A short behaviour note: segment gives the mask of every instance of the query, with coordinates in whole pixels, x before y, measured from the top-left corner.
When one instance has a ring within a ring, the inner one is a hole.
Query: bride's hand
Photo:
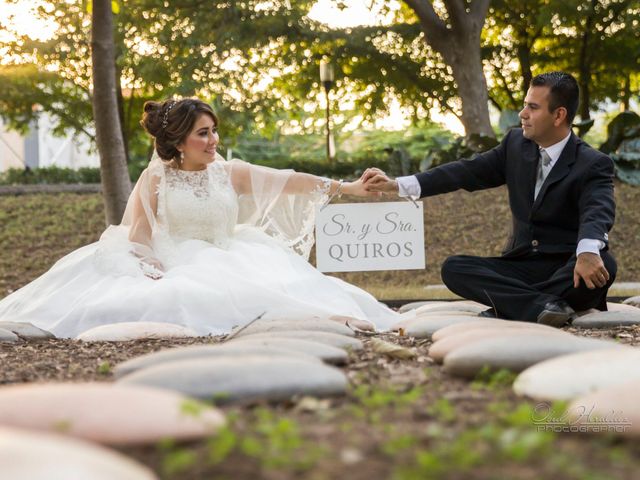
[[[140,265],[143,272],[145,276],[153,280],[158,280],[163,278],[164,272],[164,267],[159,261],[155,259],[148,258],[140,261]]]
[[[382,192],[375,192],[367,190],[363,181],[362,178],[352,182],[347,182],[343,183],[342,189],[342,193],[347,195],[351,195],[361,197],[378,197],[382,196]]]

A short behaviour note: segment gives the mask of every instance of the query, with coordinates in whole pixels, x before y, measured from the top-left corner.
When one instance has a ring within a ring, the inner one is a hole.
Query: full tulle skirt
[[[322,274],[306,261],[257,229],[244,229],[232,236],[227,248],[220,248],[199,240],[187,240],[176,243],[178,263],[166,269],[163,278],[154,280],[141,274],[121,274],[116,267],[111,274],[96,262],[97,242],[78,249],[59,260],[48,272],[0,301],[0,320],[29,322],[62,338],[73,337],[91,328],[111,323],[143,321],[174,323],[190,328],[199,334],[225,334],[261,315],[265,317],[303,318],[312,316],[345,315],[370,321],[380,330],[386,330],[400,319],[399,315],[380,303],[368,293],[339,279]]]

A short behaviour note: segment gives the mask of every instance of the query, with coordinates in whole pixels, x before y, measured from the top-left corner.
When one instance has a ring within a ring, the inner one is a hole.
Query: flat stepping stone
[[[405,313],[409,311],[414,310],[420,307],[427,306],[433,306],[451,303],[452,302],[434,301],[419,301],[415,302],[412,302],[402,305],[398,310],[399,313]]]
[[[344,325],[351,329],[355,331],[373,332],[377,331],[375,325],[370,321],[348,316],[336,315],[329,317],[329,321],[334,321]]]
[[[10,343],[14,343],[20,341],[20,338],[14,333],[12,331],[1,328],[0,329],[0,342]]]
[[[450,353],[461,347],[489,338],[499,338],[519,336],[544,335],[554,335],[573,336],[561,330],[554,329],[547,331],[535,329],[516,328],[490,327],[481,329],[474,329],[457,334],[448,336],[434,343],[428,350],[428,356],[433,359],[436,363],[442,363],[445,357]]]
[[[0,387],[0,425],[35,430],[58,432],[99,443],[122,446],[152,444],[169,437],[176,440],[191,440],[210,436],[225,424],[224,416],[216,409],[200,403],[174,392],[146,387],[97,383],[22,384]]]
[[[353,337],[355,333],[352,329],[335,321],[315,319],[295,320],[263,320],[261,319],[246,326],[232,331],[230,336],[237,338],[243,336],[261,333],[267,333],[287,331],[302,331],[331,333],[341,335]]]
[[[435,317],[457,316],[472,317],[477,317],[477,315],[472,313],[457,311],[443,311],[416,313],[417,311],[413,310],[402,315],[403,318],[391,326],[390,331],[399,331],[402,327],[405,331],[409,324],[418,319],[431,319]]]
[[[136,371],[163,363],[186,359],[218,357],[242,357],[248,355],[260,355],[293,357],[302,358],[307,361],[319,361],[327,359],[336,362],[340,360],[346,363],[347,355],[344,350],[326,345],[302,340],[286,339],[278,339],[281,341],[263,342],[257,341],[231,342],[223,344],[207,345],[196,345],[166,349],[136,357],[117,365],[114,370],[114,376],[118,378]],[[298,348],[292,344],[302,344]]]
[[[29,431],[12,428],[0,427],[0,465],[2,465],[2,478],[14,480],[71,480],[80,479],[103,480],[157,480],[157,476],[148,468],[117,452],[91,443],[56,434]]]
[[[274,349],[285,351],[290,354],[294,353],[306,357],[312,357],[328,363],[341,365],[347,363],[348,355],[345,348],[350,348],[357,350],[362,348],[362,344],[358,339],[331,334],[323,334],[319,332],[313,332],[313,337],[307,335],[303,337],[273,335],[267,334],[259,334],[242,337],[235,341],[226,342],[220,345],[233,350],[250,349],[254,350],[265,349]],[[329,341],[319,341],[317,337],[326,338],[328,335]],[[335,345],[328,343],[332,340],[335,341]],[[300,332],[292,332],[291,335],[296,335]]]
[[[26,340],[43,340],[55,338],[55,336],[49,332],[39,328],[27,322],[18,322],[2,321],[0,324],[0,329],[8,330]]]
[[[437,331],[447,326],[455,324],[465,324],[482,320],[480,317],[467,315],[443,315],[445,316],[419,317],[412,321],[407,323],[405,329],[405,335],[417,338],[430,338]]]
[[[229,344],[247,340],[258,340],[263,341],[266,339],[270,340],[277,339],[293,339],[310,341],[335,347],[339,349],[357,351],[362,350],[363,346],[362,342],[358,339],[342,335],[320,331],[271,331],[273,332],[259,333],[240,336],[225,342],[225,344]]]
[[[610,349],[615,346],[615,342],[571,336],[541,334],[537,335],[483,339],[471,344],[458,348],[446,356],[443,363],[444,371],[454,376],[466,378],[474,378],[479,372],[487,369],[492,372],[504,369],[514,372],[520,372],[535,364],[551,358],[572,353],[600,349]]]
[[[592,313],[579,317],[572,322],[571,326],[579,328],[592,328],[597,329],[610,328],[622,326],[631,326],[640,325],[640,309],[637,308],[638,312],[628,311],[611,311]]]
[[[579,396],[603,389],[623,384],[627,382],[640,379],[640,348],[619,346],[616,348],[576,353],[544,361],[525,370],[516,378],[513,387],[516,394],[543,400],[570,400]]]
[[[607,307],[610,312],[624,311],[629,312],[640,313],[640,308],[631,304],[619,303],[607,302]]]
[[[218,403],[252,403],[260,401],[278,401],[287,400],[296,395],[319,396],[332,396],[345,394],[348,382],[346,376],[338,369],[319,362],[308,362],[299,358],[252,355],[239,358],[220,357],[191,359],[165,363],[137,371],[118,380],[118,384],[133,385],[144,385],[176,391],[189,396]]]
[[[430,312],[432,313],[442,311],[450,312],[455,311],[473,314],[477,315],[481,312],[488,309],[486,306],[475,303],[463,301],[459,301],[455,302],[448,302],[443,305],[426,305],[416,309],[416,314],[421,315],[419,314]]]
[[[143,339],[152,339],[175,338],[198,337],[197,333],[191,329],[180,325],[161,322],[123,322],[99,326],[88,330],[78,335],[76,339],[83,341],[127,341]]]
[[[571,403],[567,409],[569,415],[567,419],[570,425],[578,425],[586,427],[588,433],[615,433],[622,436],[631,437],[640,437],[640,405],[637,401],[640,397],[640,380],[634,380],[615,386],[607,387],[592,393],[580,396]]]
[[[481,317],[479,320],[468,324],[453,324],[445,327],[435,332],[432,336],[432,340],[438,341],[451,335],[456,335],[471,330],[493,328],[522,328],[535,329],[541,331],[558,331],[559,329],[545,325],[531,322],[516,321],[510,320],[483,318]]]
[[[624,305],[630,305],[636,307],[640,307],[640,294],[639,296],[635,296],[628,298],[625,300],[623,302]]]

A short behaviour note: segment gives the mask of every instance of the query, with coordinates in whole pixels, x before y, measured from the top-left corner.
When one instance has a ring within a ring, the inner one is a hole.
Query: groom
[[[411,176],[391,179],[378,169],[368,169],[362,177],[369,190],[419,198],[463,189],[471,191],[507,185],[513,224],[513,231],[503,255],[489,258],[461,255],[449,257],[442,266],[442,279],[449,289],[461,296],[491,306],[481,316],[530,321],[560,327],[575,318],[575,312],[592,308],[606,310],[606,294],[616,275],[616,261],[608,251],[608,233],[614,223],[613,162],[608,156],[592,148],[571,132],[571,124],[578,108],[579,90],[575,78],[567,73],[551,72],[538,75],[531,82],[520,115],[522,128],[509,131],[498,146],[470,160],[463,159]]]

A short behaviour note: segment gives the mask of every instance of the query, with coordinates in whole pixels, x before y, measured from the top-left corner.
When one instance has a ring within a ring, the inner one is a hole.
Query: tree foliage
[[[374,119],[387,115],[395,101],[416,121],[427,118],[434,107],[463,117],[463,108],[452,60],[429,41],[415,6],[431,2],[420,0],[409,2],[372,0],[371,5],[386,17],[376,25],[333,29],[306,16],[315,0],[252,0],[217,2],[206,0],[133,0],[122,3],[114,25],[117,65],[121,88],[118,94],[122,130],[130,160],[143,161],[149,154],[150,143],[138,124],[143,102],[155,98],[198,95],[212,102],[221,117],[223,145],[232,146],[235,138],[257,133],[272,138],[283,132],[318,133],[323,125],[324,107],[318,75],[319,60],[329,57],[337,68],[332,97],[339,110],[335,116],[336,130],[370,125]],[[564,69],[576,75],[585,93],[582,119],[605,100],[622,100],[628,107],[630,98],[638,95],[640,46],[639,6],[637,0],[534,0],[523,2],[492,0],[479,41],[489,100],[500,110],[519,110],[530,76],[551,69]],[[6,60],[0,67],[0,114],[12,127],[22,129],[43,110],[59,118],[58,133],[68,128],[76,134],[94,138],[89,44],[90,18],[86,0],[40,1],[35,2],[37,16],[55,21],[58,26],[52,39],[41,41],[18,35],[15,40],[0,42]],[[432,4],[445,29],[445,40],[453,34],[454,23],[475,8],[472,1],[452,0]],[[459,46],[455,54],[462,57],[468,52]]]

